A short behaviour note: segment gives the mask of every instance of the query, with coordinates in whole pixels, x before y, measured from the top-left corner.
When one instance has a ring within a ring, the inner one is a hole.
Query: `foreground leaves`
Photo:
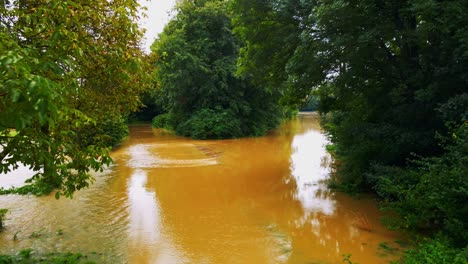
[[[138,46],[141,35],[136,23],[138,5],[136,1],[103,1],[99,0],[79,1],[25,1],[3,1],[0,8],[0,171],[5,173],[14,169],[21,163],[38,172],[30,181],[44,183],[61,190],[56,194],[70,197],[75,191],[88,186],[92,181],[89,171],[99,171],[111,162],[108,146],[94,142],[85,144],[80,131],[83,127],[91,127],[108,118],[117,118],[139,107],[138,94],[145,89],[145,78],[142,71],[141,52]]]

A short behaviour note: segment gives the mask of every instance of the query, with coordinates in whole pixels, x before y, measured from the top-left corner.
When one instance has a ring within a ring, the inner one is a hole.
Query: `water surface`
[[[379,222],[380,214],[372,200],[368,199],[357,200],[328,190],[324,182],[329,177],[331,160],[325,149],[327,141],[320,128],[317,116],[313,114],[303,114],[266,137],[216,141],[198,141],[174,136],[164,131],[151,129],[148,125],[132,126],[129,139],[113,154],[115,164],[102,174],[96,174],[96,183],[89,189],[78,192],[72,200],[62,198],[57,201],[52,196],[42,197],[8,195],[0,197],[0,208],[9,208],[5,231],[0,234],[0,253],[14,253],[22,249],[31,247],[38,252],[74,251],[82,252],[101,263],[314,263],[343,263],[343,254],[352,254],[352,260],[361,263],[386,263],[395,258],[378,249],[382,241],[393,246],[400,236],[385,229]],[[7,175],[0,175],[1,186],[18,184],[19,175],[28,175],[24,170]]]

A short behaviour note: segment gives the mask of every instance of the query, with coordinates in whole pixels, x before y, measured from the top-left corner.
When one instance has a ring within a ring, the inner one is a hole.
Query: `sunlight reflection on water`
[[[320,212],[327,215],[332,215],[335,211],[335,202],[330,191],[326,187],[325,180],[329,179],[329,171],[328,162],[323,161],[330,159],[329,155],[325,149],[325,144],[328,143],[324,135],[318,131],[310,130],[303,134],[295,136],[292,142],[292,146],[293,152],[291,156],[291,174],[294,178],[296,182],[297,188],[296,198],[301,202],[306,212]]]

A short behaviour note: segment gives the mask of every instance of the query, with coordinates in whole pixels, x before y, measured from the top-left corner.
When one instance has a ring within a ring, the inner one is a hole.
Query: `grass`
[[[14,255],[0,255],[0,264],[34,264],[38,263],[61,264],[84,264],[82,263],[90,264],[95,262],[89,260],[87,256],[80,253],[73,253],[69,252],[65,253],[51,253],[43,255],[36,255],[32,249],[25,249]]]

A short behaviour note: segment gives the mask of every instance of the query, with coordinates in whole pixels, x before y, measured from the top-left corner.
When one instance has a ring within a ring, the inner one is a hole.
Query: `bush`
[[[282,112],[282,118],[288,120],[292,119],[296,117],[299,111],[298,109],[290,107],[285,107]]]
[[[466,217],[468,213],[468,182],[466,178],[468,174],[468,125],[464,124],[453,133],[453,137],[449,145],[445,148],[446,152],[439,157],[425,158],[415,162],[419,167],[408,169],[384,166],[374,166],[372,175],[367,176],[373,181],[376,192],[388,202],[387,204],[401,216],[401,226],[405,228],[432,230],[436,232],[441,231],[452,239],[457,246],[466,246],[468,239],[468,225]]]
[[[232,111],[219,108],[211,109],[204,108],[196,112],[186,121],[176,128],[176,133],[181,135],[198,139],[215,139],[234,138],[242,136],[241,125],[240,121],[232,112]]]
[[[406,251],[403,257],[400,262],[406,264],[464,264],[468,263],[468,248],[460,249],[454,248],[446,241],[442,239],[434,239],[430,240],[426,240],[418,244],[417,248],[410,250]]]
[[[118,117],[120,118],[113,118],[105,120],[101,122],[97,121],[96,125],[88,125],[83,128],[79,131],[79,139],[82,146],[85,147],[91,145],[95,145],[107,147],[115,147],[122,142],[122,140],[129,134],[127,123],[124,118]]]
[[[152,120],[152,127],[170,129],[170,115],[169,113],[165,113],[154,117]]]
[[[119,119],[111,120],[107,120],[103,122],[101,128],[103,133],[102,140],[107,143],[105,144],[108,146],[116,147],[125,137],[127,137],[129,132],[127,124],[125,119],[121,118],[117,118]]]

